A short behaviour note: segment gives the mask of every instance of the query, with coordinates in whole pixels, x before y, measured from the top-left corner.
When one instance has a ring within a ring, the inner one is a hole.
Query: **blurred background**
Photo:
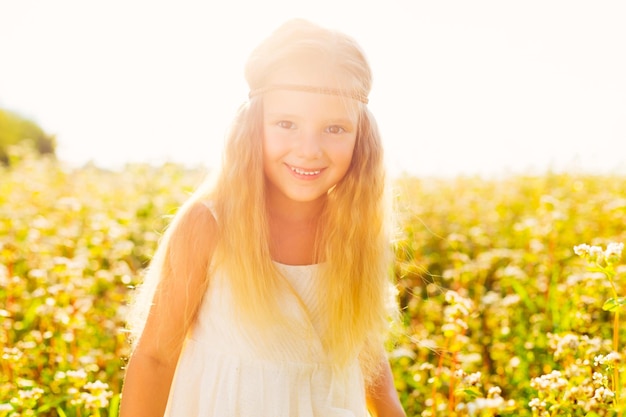
[[[389,165],[394,173],[406,172],[422,176],[486,175],[553,171],[626,172],[626,3],[619,1],[527,1],[523,2],[475,1],[420,2],[407,0],[294,2],[285,0],[251,1],[121,1],[93,2],[62,0],[52,2],[0,0],[0,108],[19,114],[56,138],[58,158],[77,167],[89,162],[108,168],[122,167],[126,162],[162,163],[168,161],[209,167],[219,160],[224,134],[235,110],[248,97],[242,69],[250,49],[286,19],[300,16],[355,36],[368,54],[376,78],[370,103],[385,139]]]

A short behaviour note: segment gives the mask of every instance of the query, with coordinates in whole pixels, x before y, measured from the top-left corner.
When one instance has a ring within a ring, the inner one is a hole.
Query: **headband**
[[[249,94],[249,98],[271,91],[280,90],[298,91],[323,94],[339,96],[354,99],[366,104],[368,103],[368,97],[356,91],[352,91],[332,88],[293,84],[272,84],[265,87],[258,88],[250,91]]]

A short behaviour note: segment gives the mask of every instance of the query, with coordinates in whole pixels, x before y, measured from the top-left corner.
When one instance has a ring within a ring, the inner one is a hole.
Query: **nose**
[[[309,131],[307,132],[303,132],[298,142],[297,152],[298,156],[304,159],[316,159],[322,157],[322,145],[321,141],[322,139],[318,133],[313,131]]]

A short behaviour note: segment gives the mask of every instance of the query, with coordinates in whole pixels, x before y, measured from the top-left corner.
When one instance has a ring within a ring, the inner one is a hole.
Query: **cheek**
[[[344,165],[346,170],[349,167],[352,160],[354,156],[354,153],[356,141],[352,140],[351,142],[345,143],[339,151],[338,154],[339,154]]]
[[[265,129],[263,132],[262,145],[264,157],[280,156],[284,153],[289,150],[289,138],[276,132],[272,132],[272,129]]]
[[[266,176],[274,176],[281,168],[286,155],[289,153],[288,146],[285,141],[275,135],[270,135],[264,134],[262,141],[262,156],[263,170]]]
[[[272,157],[276,155],[277,151],[277,142],[271,136],[264,132],[262,140],[262,144],[263,160],[268,161],[272,159]]]
[[[269,166],[272,159],[273,151],[271,142],[267,140],[267,136],[264,131],[264,133],[262,139],[262,153],[263,169],[266,174]]]

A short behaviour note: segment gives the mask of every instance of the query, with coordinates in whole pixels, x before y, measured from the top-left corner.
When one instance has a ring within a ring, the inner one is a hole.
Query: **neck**
[[[272,196],[268,196],[267,203],[268,216],[271,221],[289,224],[307,224],[316,223],[322,211],[325,202],[325,198],[320,198],[314,201],[306,202],[299,202],[283,198],[275,198]]]
[[[278,262],[291,265],[309,265],[317,262],[315,245],[320,216],[325,202],[325,197],[311,202],[297,202],[284,197],[274,198],[268,194],[267,204],[269,232],[269,245],[272,259]]]

